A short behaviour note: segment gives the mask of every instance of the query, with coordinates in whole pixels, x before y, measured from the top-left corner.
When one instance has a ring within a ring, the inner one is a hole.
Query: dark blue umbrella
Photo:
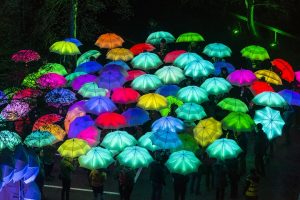
[[[101,70],[104,67],[101,64],[95,61],[90,61],[83,63],[78,66],[75,70],[75,72],[80,72],[91,73],[95,73]]]
[[[104,67],[111,65],[116,65],[120,66],[127,71],[128,70],[130,70],[130,68],[126,62],[119,60],[115,61],[112,61],[104,65]]]
[[[88,115],[86,115],[84,116],[78,117],[74,120],[71,122],[68,133],[68,138],[76,138],[79,133],[89,127],[94,125],[95,124],[93,119]]]
[[[31,182],[27,184],[24,184],[24,200],[36,200],[41,199],[41,194],[39,189],[36,183],[35,182]]]
[[[221,74],[222,68],[228,69],[227,70],[228,74],[233,73],[231,72],[235,71],[235,67],[230,63],[222,61],[220,61],[215,63],[214,64],[215,70],[213,74],[216,76],[219,76]]]
[[[74,38],[67,38],[63,40],[66,41],[74,43],[77,47],[83,45],[78,39]]]
[[[28,160],[28,167],[26,172],[23,177],[24,183],[28,184],[29,183],[33,181],[34,181],[37,176],[38,175],[40,166],[39,165],[39,159],[35,152],[32,150],[27,150]]]
[[[75,93],[67,89],[61,88],[57,88],[52,90],[45,95],[45,102],[49,105],[56,107],[59,107],[69,105],[73,103],[76,99]]]
[[[122,87],[122,86],[125,82],[126,81],[125,77],[120,71],[116,70],[109,70],[105,71],[102,71],[98,78],[96,82],[100,88],[105,88],[109,90],[111,90],[115,88]]]
[[[142,125],[146,122],[150,120],[149,113],[146,111],[140,108],[129,108],[124,112],[122,114],[126,119],[127,123],[129,127],[135,126]]]
[[[157,93],[166,97],[169,96],[176,96],[178,91],[180,90],[180,87],[176,85],[164,85],[160,87],[154,92]]]
[[[182,143],[178,136],[175,132],[168,131],[164,131],[158,130],[152,133],[154,134],[150,137],[150,138],[153,144],[157,146],[161,149],[170,149],[177,148],[182,145]]]
[[[4,92],[2,91],[0,91],[0,106],[4,104],[8,103],[8,99]]]
[[[7,149],[3,149],[0,154],[0,182],[2,182],[2,186],[6,185],[8,183],[12,180],[14,172],[14,165],[13,152]],[[0,187],[1,189],[1,185]]]
[[[28,155],[26,149],[22,146],[24,145],[17,145],[15,149],[13,157],[15,161],[15,167],[14,171],[13,178],[12,178],[14,182],[16,182],[22,179],[26,173],[28,168]]]
[[[112,112],[116,110],[117,108],[113,102],[108,97],[98,96],[100,97],[95,97],[91,98],[87,101],[85,103],[84,107],[86,112],[91,113],[97,115],[98,115],[105,112]]]
[[[289,105],[300,106],[300,94],[294,91],[286,89],[282,90],[277,93],[280,94],[285,100]]]

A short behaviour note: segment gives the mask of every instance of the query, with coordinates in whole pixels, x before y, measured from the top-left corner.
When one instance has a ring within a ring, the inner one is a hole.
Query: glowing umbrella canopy
[[[155,69],[159,67],[159,66],[163,64],[159,56],[154,53],[144,52],[145,53],[141,53],[132,59],[131,63],[133,67],[133,68],[145,70],[146,71],[151,69]]]
[[[200,87],[206,90],[207,93],[211,95],[218,95],[223,94],[229,92],[229,91],[232,87],[230,83],[226,80],[224,78],[218,77],[214,77],[212,78],[206,79],[201,85]]]
[[[289,105],[300,106],[300,94],[294,91],[286,89],[282,90],[277,93],[280,94],[285,100]]]
[[[69,127],[68,134],[68,138],[73,138],[77,137],[78,134],[82,131],[89,127],[94,125],[95,124],[93,119],[88,115],[86,115],[84,116],[78,117],[72,121]]]
[[[95,50],[90,50],[84,53],[77,59],[76,66],[78,66],[83,63],[90,61],[91,58],[97,59],[101,54],[99,51]]]
[[[185,79],[185,77],[182,70],[180,68],[173,66],[164,66],[164,67],[160,69],[155,72],[155,76],[156,74],[164,84],[174,84],[179,83]]]
[[[36,80],[42,75],[38,72],[36,72],[34,73],[28,74],[23,80],[21,84],[22,86],[30,88],[37,88],[37,85]]]
[[[20,88],[16,87],[9,87],[3,90],[3,91],[7,98],[10,99],[12,98],[17,91],[22,90]]]
[[[26,173],[28,168],[28,157],[26,149],[23,147],[24,146],[20,144],[15,147],[13,157],[15,162],[14,163],[14,173],[12,178],[13,182],[16,182],[22,179]]]
[[[250,116],[248,114],[240,112],[230,112],[222,121],[222,125],[223,129],[228,130],[226,129],[232,130],[236,132],[250,132],[253,130],[254,126],[254,122]]]
[[[182,143],[177,134],[175,133],[177,132],[165,131],[157,130],[159,131],[154,132],[150,138],[153,144],[157,146],[161,149],[170,149],[177,148],[182,145]]]
[[[175,132],[182,131],[184,128],[184,124],[181,120],[171,116],[167,116],[169,117],[162,117],[158,119],[153,122],[151,128],[152,128],[152,132],[161,131],[166,131]]]
[[[247,105],[242,101],[238,99],[232,98],[228,98],[230,97],[226,98],[221,101],[217,104],[218,106],[225,110],[237,112],[243,112],[245,113],[249,111]]]
[[[173,152],[176,151],[183,150],[190,151],[195,153],[198,149],[199,151],[199,146],[197,142],[193,136],[192,135],[183,133],[178,135],[180,139],[182,142],[182,146],[181,146],[178,148],[172,150]]]
[[[159,149],[159,147],[153,144],[150,138],[151,138],[153,134],[152,132],[148,132],[146,133],[142,136],[140,137],[138,141],[138,145],[147,149],[151,151],[154,151]]]
[[[164,39],[166,40],[166,43],[171,43],[175,41],[175,37],[170,33],[165,31],[156,31],[158,32],[154,32],[149,35],[146,40],[146,43],[150,43],[151,44],[156,45],[160,44],[161,40]]]
[[[117,157],[117,159],[121,165],[129,167],[133,169],[144,167],[148,167],[148,166],[152,161],[153,163],[153,159],[149,153],[146,148],[135,146],[131,146],[133,147],[126,147]]]
[[[74,43],[66,41],[58,41],[51,45],[50,49],[49,47],[50,52],[56,53],[60,55],[75,55],[80,54],[80,52],[78,48]]]
[[[197,103],[199,104],[203,102],[208,101],[208,96],[207,92],[203,89],[199,87],[195,86],[187,86],[185,87],[180,89],[177,94],[177,97],[181,100],[186,103]]]
[[[101,145],[110,150],[122,151],[124,149],[129,146],[132,146],[136,144],[137,143],[136,139],[125,131],[115,131],[109,133],[104,137],[102,142]]]
[[[24,143],[29,147],[35,147],[40,148],[49,145],[53,144],[56,141],[56,137],[49,132],[47,131],[43,131],[38,130],[34,131],[25,138]]]
[[[251,84],[250,89],[253,95],[257,95],[263,92],[274,92],[274,90],[268,83],[261,81],[255,81]]]
[[[137,101],[140,96],[140,94],[136,91],[130,88],[116,88],[113,92],[112,97],[111,95],[111,100],[116,103],[123,104],[128,104],[137,102]]]
[[[82,167],[90,170],[107,168],[108,166],[114,162],[114,160],[112,154],[109,150],[99,147],[92,147],[86,154],[79,157],[78,160],[81,168]]]
[[[168,52],[165,56],[163,61],[166,63],[173,63],[177,57],[184,53],[186,53],[186,51],[184,50],[173,50],[175,51]]]
[[[125,127],[127,124],[126,118],[122,115],[117,113],[110,112],[106,112],[101,114],[96,118],[96,125],[103,129],[117,129]]]
[[[97,84],[94,82],[88,82],[90,83],[86,83],[79,89],[78,93],[82,95],[83,97],[90,98],[100,96],[106,96],[109,92],[108,90],[103,88],[99,88]]]
[[[86,83],[91,82],[95,82],[97,78],[97,76],[92,75],[88,74],[85,74],[78,76],[75,78],[73,80],[71,84],[71,85],[73,89],[74,90],[78,90]]]
[[[66,41],[74,43],[76,46],[82,46],[83,45],[78,39],[74,38],[67,38],[63,40]]]
[[[177,117],[183,119],[187,121],[192,121],[199,120],[207,116],[202,106],[194,103],[184,103],[183,105],[178,107],[175,111],[177,115]]]
[[[242,56],[250,59],[251,60],[258,60],[262,61],[268,59],[270,59],[269,55],[266,49],[260,46],[256,45],[251,45],[242,49],[241,52]]]
[[[28,200],[41,199],[41,195],[40,190],[37,184],[34,181],[24,185],[24,200]]]
[[[172,106],[176,106],[178,107],[183,105],[183,102],[177,98],[173,96],[168,96],[167,98],[166,96],[168,106],[165,108],[159,110],[159,111],[163,117],[168,116],[171,111],[172,107]]]
[[[23,89],[18,91],[14,94],[12,98],[13,100],[17,100],[28,101],[28,102],[34,100],[38,97],[42,95],[42,92],[40,90],[29,88],[25,88],[27,89]],[[0,98],[1,100],[1,96]]]
[[[252,100],[253,103],[257,105],[273,107],[283,107],[287,105],[287,103],[283,97],[279,94],[274,92],[263,92],[255,96]]]
[[[240,69],[241,70],[236,70],[228,75],[227,79],[232,85],[241,86],[246,86],[250,85],[257,79],[255,74],[250,70]]]
[[[107,90],[111,90],[117,88],[122,87],[126,80],[124,74],[121,72],[117,70],[108,70],[106,71],[102,71],[100,75],[97,79],[97,83],[99,87],[109,89]]]
[[[28,63],[34,61],[36,61],[40,59],[40,55],[35,51],[31,50],[21,50],[17,52],[12,55],[11,60],[13,60],[15,62],[21,62]]]
[[[4,104],[8,103],[8,98],[7,98],[5,93],[2,91],[0,91],[0,106]]]
[[[178,36],[177,40],[176,38],[176,43],[185,42],[199,42],[204,41],[204,40],[203,36],[198,33],[192,32],[186,32],[188,33],[184,33]]]
[[[215,68],[214,74],[215,76],[219,76],[224,68],[226,69],[228,73],[233,73],[231,72],[235,71],[235,67],[230,63],[222,61],[218,61],[218,62],[213,63]]]
[[[2,149],[7,148],[13,151],[15,147],[16,146],[21,143],[21,139],[19,135],[16,133],[11,131],[5,130],[4,130],[0,132],[0,150],[4,150]]]
[[[67,82],[64,76],[54,73],[49,73],[42,75],[37,79],[37,83],[40,88],[45,89],[52,89],[57,88],[64,87]]]
[[[39,68],[38,73],[42,75],[45,74],[50,73],[54,73],[64,76],[68,74],[64,66],[58,63],[48,63]]]
[[[76,67],[75,72],[80,72],[91,73],[95,73],[101,70],[104,67],[101,64],[95,61],[89,61],[85,62],[81,64]]]
[[[282,59],[277,58],[272,61],[271,60],[271,64],[281,71],[281,77],[285,80],[289,82],[295,81],[294,80],[295,78],[295,74],[292,66],[286,61]]]
[[[73,138],[74,139],[69,139],[67,140],[61,145],[60,146],[57,151],[58,151],[61,156],[64,157],[75,158],[85,154],[90,150],[90,146],[87,143],[87,142],[81,139]]]
[[[140,108],[128,108],[127,110],[122,113],[122,114],[125,118],[127,122],[128,126],[137,126],[142,125],[148,121],[150,120],[149,113],[146,111]]]
[[[184,69],[185,66],[191,62],[197,60],[202,60],[203,58],[199,55],[195,53],[185,52],[187,53],[184,53],[180,55],[175,59],[173,63],[174,65],[183,69]]]
[[[42,131],[46,131],[49,132],[56,137],[57,140],[62,141],[64,138],[66,134],[66,133],[59,125],[53,124],[47,124],[49,125],[45,125],[41,127],[40,126],[38,130]]]
[[[299,84],[300,82],[300,71],[296,71],[298,72],[295,72],[296,79]]]
[[[131,85],[133,89],[141,91],[146,92],[150,90],[154,90],[161,86],[162,85],[162,81],[160,80],[158,76],[150,74],[144,74],[139,76],[132,81]]]
[[[125,62],[121,60],[117,60],[115,61],[111,61],[104,65],[104,67],[113,66],[115,65],[120,66],[125,70],[128,71],[126,70],[130,70],[130,69],[129,65]]]
[[[82,75],[86,75],[88,73],[82,72],[74,72],[69,74],[65,77],[67,81],[67,86],[70,86],[72,81],[76,78]]]
[[[180,150],[182,151],[179,151],[172,153],[166,163],[166,165],[170,172],[185,175],[195,172],[197,172],[200,165],[201,164],[200,160],[196,157],[194,153],[189,151],[184,150]]]
[[[27,149],[28,163],[28,167],[26,172],[23,177],[24,183],[28,184],[34,182],[34,181],[38,175],[39,171],[39,164],[38,157],[34,151],[32,150]]]
[[[281,79],[276,73],[269,70],[259,70],[255,72],[255,74],[258,79],[262,79],[269,83],[277,85],[282,85],[282,81]]]
[[[67,89],[61,88],[57,88],[52,90],[45,95],[45,102],[49,105],[56,107],[59,107],[69,105],[75,101],[76,99],[75,93]]]
[[[232,52],[230,48],[227,46],[221,43],[213,43],[206,45],[203,51],[203,53],[210,57],[222,58],[226,57],[230,57]]]
[[[146,43],[138,43],[140,44],[136,44],[131,47],[130,50],[134,55],[137,55],[146,51],[149,51],[147,52],[155,50],[155,47],[153,45]]]
[[[85,140],[90,146],[96,146],[99,142],[100,135],[101,131],[99,130],[94,126],[89,126],[89,127],[81,131],[76,137],[77,138]]]
[[[235,141],[231,139],[227,139],[223,138],[224,139],[219,139],[214,141],[213,143],[208,146],[206,150],[208,154],[210,157],[222,160],[235,158],[243,151]]]
[[[30,105],[26,102],[17,100],[14,100],[9,103],[11,104],[6,105],[2,110],[0,114],[7,120],[10,121],[14,121],[25,116],[29,113],[30,109]]]
[[[7,149],[3,149],[1,150],[0,159],[0,172],[1,170],[0,177],[0,189],[10,182],[12,179],[14,172],[14,162],[13,153],[11,150]]]
[[[86,115],[86,112],[78,108],[76,108],[74,109],[70,111],[69,110],[65,118],[64,123],[64,127],[67,132],[68,132],[70,124],[70,123],[78,117]]]
[[[91,113],[97,115],[98,115],[105,112],[111,112],[116,110],[117,108],[113,102],[107,97],[104,97],[100,96],[98,97],[94,97],[89,99],[89,100],[85,102],[84,107],[86,112]]]
[[[100,35],[95,43],[98,47],[103,48],[111,49],[122,46],[122,45],[124,41],[120,36],[114,33],[106,33],[101,35]]]
[[[128,75],[127,70],[128,69],[119,64],[114,64],[110,63],[112,64],[107,64],[103,67],[99,73],[100,73],[101,76],[104,73],[108,72],[112,72],[116,71],[120,73],[125,77]],[[124,62],[122,61],[121,61],[119,62]],[[117,62],[116,60],[115,62]]]
[[[214,65],[210,62],[206,60],[196,60],[189,63],[184,67],[184,71],[185,75],[191,77],[195,79],[202,77],[205,77],[211,74],[215,71]]]
[[[106,53],[106,58],[112,60],[116,61],[117,60],[127,61],[131,60],[134,56],[132,52],[128,49],[124,48],[116,48],[109,50],[107,54]]]
[[[153,93],[149,93],[141,96],[138,101],[137,106],[142,108],[146,110],[159,110],[163,108],[167,107],[167,99],[164,97],[158,94]]]
[[[162,85],[162,86],[157,89],[156,89],[155,93],[157,93],[161,95],[166,97],[169,96],[176,96],[177,93],[180,89],[180,87],[176,85]]]

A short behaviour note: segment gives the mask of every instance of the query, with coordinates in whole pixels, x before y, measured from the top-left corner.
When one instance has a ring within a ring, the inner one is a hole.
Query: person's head
[[[166,39],[162,38],[160,42],[162,44],[166,44]]]
[[[227,68],[223,67],[221,69],[221,74],[226,75],[228,74],[228,72]]]

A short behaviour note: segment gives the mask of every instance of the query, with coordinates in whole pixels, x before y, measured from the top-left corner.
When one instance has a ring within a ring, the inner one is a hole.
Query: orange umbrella
[[[286,61],[282,59],[276,58],[278,59],[275,59],[270,63],[274,66],[281,71],[281,75],[282,79],[286,80],[286,81],[290,82],[294,81],[295,77],[295,74],[293,69],[291,65]]]
[[[51,133],[51,134],[55,136],[56,139],[62,141],[64,138],[66,134],[66,133],[59,125],[53,124],[49,124],[39,127],[39,130],[43,131],[47,131]]]
[[[118,60],[127,61],[131,60],[134,56],[132,52],[128,49],[124,48],[113,48],[115,49],[111,49],[106,55],[106,58],[112,60]]]
[[[95,43],[98,47],[103,48],[111,49],[113,48],[122,46],[122,45],[124,41],[120,36],[114,33],[106,33],[101,35],[100,35],[96,42]]]

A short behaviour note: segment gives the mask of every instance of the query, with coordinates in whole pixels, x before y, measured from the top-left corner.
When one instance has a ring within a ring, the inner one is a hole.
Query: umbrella
[[[23,178],[27,171],[28,167],[28,157],[26,149],[22,146],[24,145],[18,144],[14,150],[14,152],[13,157],[15,161],[14,164],[14,173],[12,178],[13,182],[15,182],[19,181]]]
[[[76,109],[78,109],[78,111],[85,111],[85,107],[84,106],[87,101],[88,100],[82,100],[78,101],[74,103],[69,107],[68,112],[68,113]]]
[[[54,73],[49,73],[42,75],[37,79],[37,83],[40,88],[45,89],[52,89],[62,87],[64,87],[67,82],[64,76]]]
[[[146,111],[140,108],[128,108],[127,110],[122,113],[122,114],[125,118],[127,122],[127,125],[132,127],[135,126],[143,125],[145,123],[150,120],[149,113]]]
[[[166,97],[169,96],[176,96],[177,93],[180,89],[180,87],[176,85],[162,85],[162,86],[157,89],[156,89],[155,93],[157,93],[161,95]]]
[[[3,129],[7,127],[7,123],[5,118],[0,114],[0,128]]]
[[[151,44],[156,45],[160,44],[161,40],[164,39],[166,40],[166,43],[171,43],[175,41],[175,38],[171,33],[163,31],[156,31],[158,32],[154,32],[149,35],[146,40],[146,43],[150,43]]]
[[[60,55],[75,55],[80,54],[80,52],[78,48],[74,43],[66,41],[58,41],[51,45],[50,49],[49,47],[50,52],[52,52],[56,53]]]
[[[201,85],[200,87],[206,90],[206,92],[210,95],[218,95],[223,94],[229,92],[229,91],[232,87],[230,83],[226,80],[224,78],[218,77],[214,77],[212,78],[206,79]]]
[[[105,112],[111,112],[116,110],[117,108],[113,102],[107,97],[104,97],[100,96],[98,97],[94,97],[85,102],[84,107],[86,112],[91,113],[97,115],[98,115]]]
[[[101,35],[100,35],[95,43],[95,45],[96,45],[101,48],[113,49],[113,48],[122,46],[122,45],[124,41],[120,36],[114,33],[106,33]]]
[[[255,111],[254,120],[254,121],[257,125],[259,123],[263,125],[263,130],[267,136],[269,140],[282,135],[282,129],[285,123],[280,114],[280,111],[275,110],[269,107],[265,107],[265,108],[258,110]]]
[[[192,79],[197,79],[201,77],[205,77],[211,74],[215,71],[214,65],[210,62],[206,60],[196,60],[189,63],[184,67],[184,71],[185,75],[194,78]]]
[[[21,50],[15,53],[11,56],[11,60],[13,60],[15,62],[21,62],[28,63],[34,61],[36,61],[40,59],[40,55],[35,51],[31,50]]]
[[[292,66],[286,61],[282,59],[278,58],[271,61],[271,64],[281,71],[281,77],[285,80],[291,83],[295,78],[295,74]]]
[[[61,88],[57,88],[52,90],[45,95],[45,102],[50,105],[55,107],[59,107],[69,105],[75,101],[76,99],[75,93],[67,89]]]
[[[102,142],[101,145],[110,150],[122,151],[124,149],[129,146],[132,146],[136,144],[137,143],[136,139],[125,131],[115,131],[109,133],[104,137]]]
[[[9,183],[12,179],[14,171],[14,166],[13,151],[12,151],[8,149],[3,149],[1,150],[0,159],[0,172],[1,170],[0,177],[0,182],[3,182],[1,183],[0,184],[0,188],[1,190],[1,185],[2,183],[2,187]]]
[[[40,148],[45,146],[50,145],[54,143],[56,139],[56,137],[49,132],[48,131],[44,131],[36,130],[31,133],[25,138],[24,143],[29,147],[35,147]]]
[[[178,107],[183,105],[183,102],[177,98],[173,96],[168,96],[166,97],[168,106],[165,108],[159,110],[162,116],[168,116],[168,115],[171,111],[173,105],[176,105]]]
[[[155,50],[155,47],[153,45],[146,43],[138,43],[140,44],[136,44],[131,47],[130,50],[134,55],[137,55],[146,51],[149,51],[147,52]]]
[[[226,69],[228,73],[233,73],[231,72],[235,71],[235,67],[230,63],[222,61],[218,61],[218,62],[213,63],[215,68],[214,74],[215,76],[219,76],[221,73],[223,68],[225,68]]]
[[[8,99],[5,93],[1,91],[0,92],[0,106],[4,105],[4,104],[8,103]]]
[[[112,97],[111,95],[111,100],[116,103],[123,104],[128,104],[137,102],[137,101],[140,96],[140,94],[136,91],[130,88],[116,88],[113,92]]]
[[[203,53],[210,57],[222,58],[226,57],[230,57],[232,52],[230,48],[227,46],[221,43],[213,43],[206,45],[203,51]]]
[[[180,150],[182,151],[179,151],[172,153],[166,163],[167,168],[168,168],[171,173],[176,173],[180,174],[185,175],[198,171],[198,167],[199,167],[201,163],[199,159],[196,157],[194,153],[189,151],[184,150]]]
[[[86,75],[88,73],[82,72],[75,72],[71,73],[65,77],[67,81],[67,86],[70,86],[72,81],[76,78],[82,75]]]
[[[109,72],[113,72],[115,71],[119,72],[124,76],[126,77],[128,75],[127,70],[126,68],[121,65],[115,64],[106,64],[100,72],[100,76],[103,73],[107,72],[111,71]],[[119,61],[122,62],[124,61]],[[115,62],[117,62],[116,60]]]
[[[104,67],[108,67],[112,65],[113,66],[117,65],[118,66],[122,67],[123,69],[127,71],[127,70],[131,70],[130,69],[129,65],[125,62],[121,60],[117,60],[115,61],[111,61],[108,63],[104,65]]]
[[[90,146],[94,146],[98,144],[99,143],[100,131],[94,126],[90,126],[80,132],[76,137],[76,138],[85,140]]]
[[[296,71],[298,72],[295,72],[295,76],[298,83],[300,83],[300,71]]]
[[[60,146],[57,151],[58,151],[61,156],[64,157],[75,158],[85,154],[90,150],[90,146],[87,143],[87,142],[81,139],[73,138],[74,139],[69,139],[67,140],[61,145]]]
[[[207,147],[206,151],[210,157],[222,160],[236,158],[242,151],[242,150],[239,146],[234,140],[230,139],[223,138],[221,139],[215,140],[214,142]]]
[[[173,150],[174,151],[184,150],[194,152],[194,153],[199,150],[199,146],[197,142],[193,136],[192,135],[183,133],[184,134],[179,134],[178,136],[179,138],[182,142],[182,146],[180,146],[180,147]]]
[[[37,97],[42,95],[42,92],[40,90],[29,88],[25,88],[27,89],[23,89],[18,91],[14,94],[12,98],[13,100],[30,101],[34,99],[34,101]]]
[[[166,63],[173,63],[177,57],[184,53],[186,53],[186,51],[184,50],[175,50],[173,51],[172,51],[166,54],[163,61]]]
[[[42,75],[38,72],[36,72],[34,73],[28,74],[23,80],[21,84],[23,86],[29,88],[37,88],[37,85],[36,80]]]
[[[22,89],[18,88],[19,87],[9,87],[3,90],[4,93],[8,99],[11,99],[16,92]]]
[[[254,122],[250,116],[248,114],[240,112],[230,112],[222,121],[222,125],[223,129],[227,130],[227,129],[231,130],[235,132],[250,132],[252,131],[254,126]]]
[[[93,147],[84,155],[80,156],[78,160],[80,165],[80,167],[82,167],[90,170],[107,168],[108,166],[114,162],[114,160],[112,156],[112,154],[109,150],[99,147]]]
[[[76,138],[78,134],[82,131],[95,124],[93,119],[88,115],[83,116],[79,117],[78,117],[71,122],[69,127],[68,134],[68,138]]]
[[[199,123],[193,128],[194,137],[199,144],[203,147],[205,147],[213,142],[217,139],[222,135],[222,132],[221,123],[213,118],[214,117],[212,117],[199,121]]]
[[[49,132],[56,137],[57,140],[62,141],[64,138],[66,134],[66,133],[59,125],[53,124],[47,124],[49,125],[45,125],[41,127],[40,126],[38,130],[42,131],[46,131]]]
[[[177,148],[182,145],[182,143],[178,136],[175,132],[167,131],[163,131],[159,130],[155,132],[154,131],[150,138],[153,144],[157,146],[161,149],[170,149]]]
[[[117,159],[121,165],[132,168],[133,169],[144,167],[148,167],[148,166],[152,161],[153,163],[153,159],[149,153],[146,148],[135,146],[131,146],[133,147],[126,147],[117,157]]]
[[[19,135],[16,133],[11,131],[5,130],[1,131],[0,132],[0,148],[1,152],[4,148],[8,148],[13,151],[15,147],[16,146],[21,143],[21,139]]]
[[[140,137],[138,141],[138,145],[147,149],[151,151],[155,151],[159,149],[159,147],[153,144],[150,138],[151,138],[153,134],[152,132],[148,132],[146,133],[142,136]]]
[[[251,60],[258,60],[262,61],[268,59],[270,59],[269,55],[266,49],[260,46],[256,45],[251,45],[242,49],[241,52],[242,56],[250,59]]]
[[[267,82],[273,84],[278,85],[282,85],[282,81],[280,77],[274,72],[269,70],[259,70],[255,72],[255,74],[258,79],[262,79]]]
[[[66,41],[74,43],[76,46],[82,46],[83,45],[78,39],[74,38],[67,38],[63,40]]]
[[[54,73],[64,76],[68,74],[68,73],[63,65],[56,63],[48,63],[39,68],[38,73],[42,75],[45,74],[50,73]]]
[[[76,66],[80,66],[79,65],[89,61],[91,60],[91,58],[97,59],[101,54],[98,50],[90,50],[84,53],[77,59]]]
[[[274,90],[268,83],[261,81],[255,81],[251,84],[250,89],[253,94],[253,95],[257,95],[263,92],[274,92]]]
[[[183,119],[187,121],[192,121],[199,120],[207,116],[202,106],[195,103],[185,103],[181,106],[180,106],[175,110],[177,117]]]
[[[161,86],[163,84],[157,75],[147,74],[143,74],[145,75],[141,75],[133,80],[131,84],[131,85],[133,89],[141,91],[146,92],[150,90],[154,90]]]
[[[106,71],[102,71],[100,75],[97,80],[97,83],[99,87],[109,89],[107,90],[111,90],[120,87],[124,84],[126,80],[124,75],[120,71],[116,70],[108,70]]]
[[[252,100],[253,103],[257,105],[273,107],[277,107],[281,108],[287,105],[287,103],[283,97],[279,94],[274,92],[263,92],[255,96]]]
[[[70,123],[78,117],[86,115],[86,112],[85,111],[80,109],[81,108],[74,108],[73,110],[69,111],[68,112],[65,118],[64,123],[64,127],[67,132],[68,132],[70,124]]]
[[[30,109],[30,105],[26,102],[17,100],[12,100],[10,104],[6,105],[2,110],[0,114],[7,120],[10,121],[14,121],[21,118],[25,116],[29,113]]]
[[[176,43],[185,42],[200,42],[204,41],[204,40],[203,36],[198,33],[192,32],[186,32],[188,33],[184,33],[178,36],[177,40],[176,38]]]
[[[88,74],[83,74],[85,75],[81,75],[77,77],[72,81],[71,85],[73,89],[74,90],[78,90],[86,83],[92,82],[96,81],[97,77],[97,76],[92,75]]]
[[[127,124],[126,118],[122,115],[117,113],[110,112],[106,112],[101,114],[96,118],[95,124],[96,122],[96,125],[103,129],[118,129],[126,126]]]
[[[86,83],[79,89],[78,93],[82,95],[83,97],[90,98],[100,96],[106,96],[109,92],[108,90],[103,88],[99,88],[97,84],[94,82],[88,82],[90,83]]]
[[[185,79],[185,77],[182,70],[180,68],[173,66],[164,66],[164,67],[160,69],[155,72],[155,76],[156,74],[164,84],[174,84],[179,83]]]
[[[116,61],[117,60],[127,61],[131,60],[134,56],[132,52],[128,49],[124,48],[116,48],[109,50],[107,54],[106,53],[106,58],[112,60]]]
[[[185,87],[180,89],[177,94],[177,97],[181,100],[186,103],[197,103],[199,104],[203,102],[208,101],[208,96],[207,92],[203,89],[199,87],[195,86],[187,86]]]
[[[228,98],[230,97],[226,98],[221,101],[217,104],[218,106],[225,110],[236,112],[243,112],[245,113],[249,111],[247,105],[242,101],[238,99],[232,98]]]
[[[35,183],[37,182],[31,182],[29,183],[24,185],[24,200],[32,200],[41,199],[42,197],[41,198],[41,193],[39,188],[37,184]]]
[[[126,81],[131,81],[140,76],[144,74],[145,74],[147,73],[141,70],[131,70],[129,71],[128,72],[128,76],[126,77]]]
[[[39,159],[37,154],[32,150],[27,150],[28,162],[28,167],[26,172],[23,177],[24,183],[28,184],[34,182],[39,173]]]
[[[185,52],[187,53],[183,53],[176,58],[173,63],[174,65],[183,69],[184,69],[185,66],[191,62],[197,60],[202,60],[203,58],[199,55],[195,53]]]
[[[300,106],[300,94],[294,91],[286,89],[282,90],[277,93],[280,94],[285,100],[289,105],[298,106]]]
[[[154,53],[144,52],[145,53],[141,53],[132,59],[131,63],[133,67],[134,68],[141,69],[146,71],[151,69],[155,69],[159,67],[159,66],[163,64],[159,56]]]
[[[93,73],[95,73],[101,70],[103,66],[97,62],[95,61],[88,61],[86,62],[85,62],[81,64],[76,67],[75,72]]]
[[[250,85],[257,79],[255,74],[250,70],[240,69],[241,70],[236,70],[228,75],[227,79],[232,85],[241,86],[246,86]]]
[[[142,108],[146,110],[159,110],[163,108],[167,107],[167,99],[164,97],[158,94],[152,93],[147,93],[149,94],[142,95],[139,99],[137,105],[137,106]]]
[[[153,122],[151,128],[152,128],[152,132],[161,131],[179,132],[183,130],[184,128],[184,123],[180,119],[170,116],[166,117],[162,117],[158,119]]]

